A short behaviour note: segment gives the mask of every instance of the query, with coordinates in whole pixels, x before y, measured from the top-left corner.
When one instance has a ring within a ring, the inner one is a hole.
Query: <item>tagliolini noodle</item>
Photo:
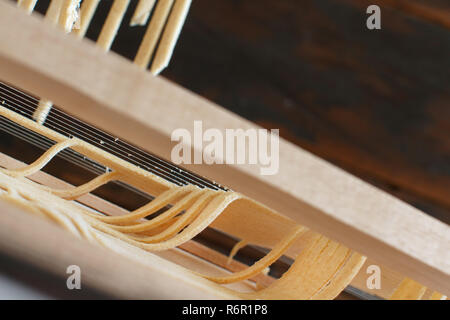
[[[151,12],[155,4],[156,0],[139,0],[138,4],[134,12],[130,22],[130,26],[141,25],[139,26],[143,26],[148,23],[147,22],[149,18]]]

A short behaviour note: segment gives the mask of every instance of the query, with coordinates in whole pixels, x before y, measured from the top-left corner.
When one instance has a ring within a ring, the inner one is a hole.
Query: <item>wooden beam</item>
[[[169,158],[172,147],[170,136],[174,130],[181,127],[191,129],[195,120],[202,120],[204,129],[217,128],[223,132],[227,129],[247,129],[258,127],[214,104],[163,79],[154,77],[113,53],[105,54],[88,41],[71,38],[43,23],[39,17],[29,17],[8,3],[0,1],[0,78],[40,96],[48,97],[65,110],[80,118],[133,143],[162,157]],[[450,230],[448,226],[297,147],[281,139],[280,144],[280,169],[277,175],[263,177],[256,166],[204,165],[188,166],[192,170],[218,181],[246,195],[327,236],[344,244],[405,275],[446,294],[450,293]]]

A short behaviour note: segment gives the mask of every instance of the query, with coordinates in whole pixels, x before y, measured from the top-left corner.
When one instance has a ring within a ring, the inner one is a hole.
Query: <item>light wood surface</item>
[[[128,140],[167,159],[172,147],[170,136],[174,129],[184,127],[191,129],[194,120],[202,120],[204,128],[216,128],[223,131],[227,128],[255,128],[256,126],[185,90],[160,78],[155,78],[114,54],[106,55],[88,41],[78,41],[46,26],[36,17],[28,17],[10,4],[0,1],[0,38],[2,42],[0,49],[0,77],[37,95],[48,97],[74,115]],[[310,154],[282,140],[280,144],[280,172],[273,176],[260,176],[258,168],[252,166],[208,165],[195,166],[190,169],[220,182],[279,211],[289,217],[382,263],[434,289],[448,294],[450,290],[450,236],[449,227]]]

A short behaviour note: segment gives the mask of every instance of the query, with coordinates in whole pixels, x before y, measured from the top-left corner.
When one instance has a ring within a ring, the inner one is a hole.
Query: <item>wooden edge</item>
[[[0,78],[42,97],[48,97],[67,111],[87,122],[102,119],[95,125],[168,159],[173,145],[170,140],[172,132],[178,128],[192,129],[194,120],[203,120],[203,129],[216,128],[223,132],[227,129],[246,129],[259,127],[161,78],[155,78],[114,53],[106,54],[87,40],[80,41],[64,34],[43,23],[39,17],[30,17],[4,1],[0,1]],[[449,295],[450,291],[450,232],[448,226],[297,147],[281,139],[280,144],[280,171],[274,176],[261,176],[256,166],[208,165],[188,166],[191,170],[220,182],[347,246],[436,290]]]

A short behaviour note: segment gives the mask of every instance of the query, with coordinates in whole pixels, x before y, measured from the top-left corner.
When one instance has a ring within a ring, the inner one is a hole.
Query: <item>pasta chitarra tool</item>
[[[335,299],[343,290],[366,298],[403,299],[443,299],[450,291],[450,234],[448,226],[280,138],[280,171],[273,176],[262,176],[255,167],[244,165],[197,165],[180,167],[170,162],[172,132],[202,119],[204,128],[248,130],[257,126],[156,75],[167,65],[190,5],[188,0],[139,0],[129,21],[131,25],[147,26],[133,63],[109,50],[130,6],[130,0],[114,0],[96,42],[84,38],[100,0],[50,0],[44,16],[31,12],[40,1],[12,1],[0,0],[0,126],[5,137],[41,150],[40,155],[31,159],[20,159],[20,154],[12,155],[4,147],[0,159],[0,249],[63,276],[68,265],[80,265],[88,285],[118,297],[135,298]],[[382,288],[371,287],[369,275],[381,270]],[[58,175],[51,171],[52,163],[64,160],[63,172]],[[68,179],[81,177],[79,171],[90,178],[82,182]]]

